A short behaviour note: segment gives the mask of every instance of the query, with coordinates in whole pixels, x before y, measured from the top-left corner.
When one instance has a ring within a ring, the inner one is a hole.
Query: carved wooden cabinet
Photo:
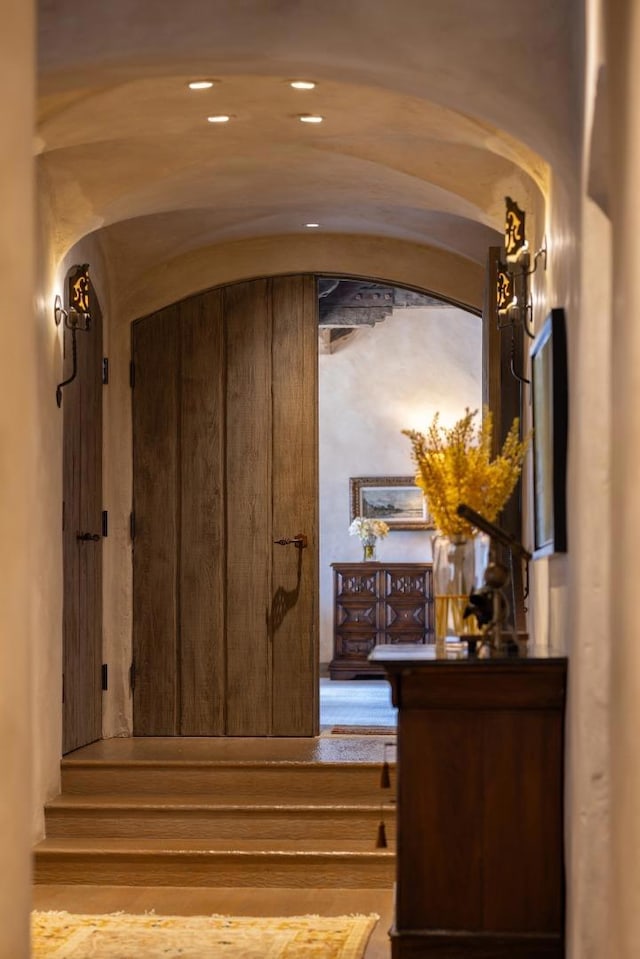
[[[398,713],[398,745],[397,872],[395,918],[391,933],[393,959],[461,959],[564,959],[563,783],[564,723],[567,663],[564,658],[438,660],[433,649],[396,651],[383,647],[374,652],[386,667]]]
[[[432,576],[432,564],[362,562],[358,563],[334,563],[334,653],[329,669],[331,679],[351,679],[366,675],[384,676],[384,669],[378,664],[367,661],[369,654],[377,644],[422,644],[434,642]]]

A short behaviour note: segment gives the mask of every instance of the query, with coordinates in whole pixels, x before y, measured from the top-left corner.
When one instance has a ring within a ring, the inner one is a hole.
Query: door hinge
[[[62,703],[64,706],[65,702],[65,675],[63,672],[62,677]]]
[[[136,531],[135,514],[133,511],[130,514],[130,537],[132,541],[135,540]]]
[[[108,534],[108,511],[103,509],[102,514],[102,536],[107,538]]]
[[[65,526],[65,501],[63,501],[62,506],[62,529],[64,532]]]
[[[130,363],[129,370],[130,387],[134,389],[135,383],[135,365],[132,360]]]
[[[135,691],[136,673],[135,661],[132,661],[129,672],[130,689],[132,693]]]
[[[101,687],[103,691],[108,691],[108,664],[103,663],[101,667]]]
[[[102,385],[108,385],[109,381],[109,361],[108,357],[103,357],[102,362]]]

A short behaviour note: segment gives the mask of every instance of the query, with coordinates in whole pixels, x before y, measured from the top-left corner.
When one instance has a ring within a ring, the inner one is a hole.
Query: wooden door
[[[488,250],[483,311],[483,403],[493,414],[493,444],[492,455],[498,455],[515,417],[520,419],[522,434],[523,402],[523,381],[517,377],[525,377],[525,356],[524,335],[521,326],[498,328],[502,321],[498,315],[495,293],[500,266],[501,248],[492,247]],[[522,541],[522,482],[520,478],[514,491],[499,517],[499,524],[518,541]],[[521,563],[515,561],[513,565],[514,589],[512,596],[516,620],[516,626],[519,631],[526,631],[526,618],[524,605]],[[503,550],[502,561],[509,565],[509,551]],[[523,300],[523,290],[517,289],[518,299]]]
[[[89,332],[77,332],[77,377],[64,389],[62,402],[63,416],[63,754],[101,738],[102,725],[102,421],[102,320],[97,297],[91,292],[92,323]],[[65,378],[70,375],[72,366],[72,333],[65,329]],[[78,538],[87,533],[94,539]]]
[[[134,735],[314,735],[317,731],[317,302],[315,277],[300,276],[259,280],[218,289],[191,298],[136,322],[133,327],[134,394],[133,402],[134,468]],[[305,550],[273,543],[299,534],[308,537]]]

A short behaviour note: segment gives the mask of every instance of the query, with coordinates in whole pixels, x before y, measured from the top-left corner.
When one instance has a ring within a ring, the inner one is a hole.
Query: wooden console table
[[[370,658],[387,672],[398,713],[398,758],[397,882],[394,926],[391,931],[393,959],[562,959],[564,952],[563,771],[566,658],[437,659],[433,649],[395,651],[378,646]]]
[[[432,564],[362,562],[331,564],[334,571],[334,653],[329,669],[331,679],[352,679],[363,675],[384,677],[384,668],[368,660],[369,654],[377,644],[423,644],[434,641],[432,575]]]

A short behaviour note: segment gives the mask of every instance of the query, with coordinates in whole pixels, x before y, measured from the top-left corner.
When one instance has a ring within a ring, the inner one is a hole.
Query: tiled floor
[[[391,705],[391,688],[387,680],[340,680],[320,679],[320,730],[336,725],[363,726],[397,726],[397,709]]]

